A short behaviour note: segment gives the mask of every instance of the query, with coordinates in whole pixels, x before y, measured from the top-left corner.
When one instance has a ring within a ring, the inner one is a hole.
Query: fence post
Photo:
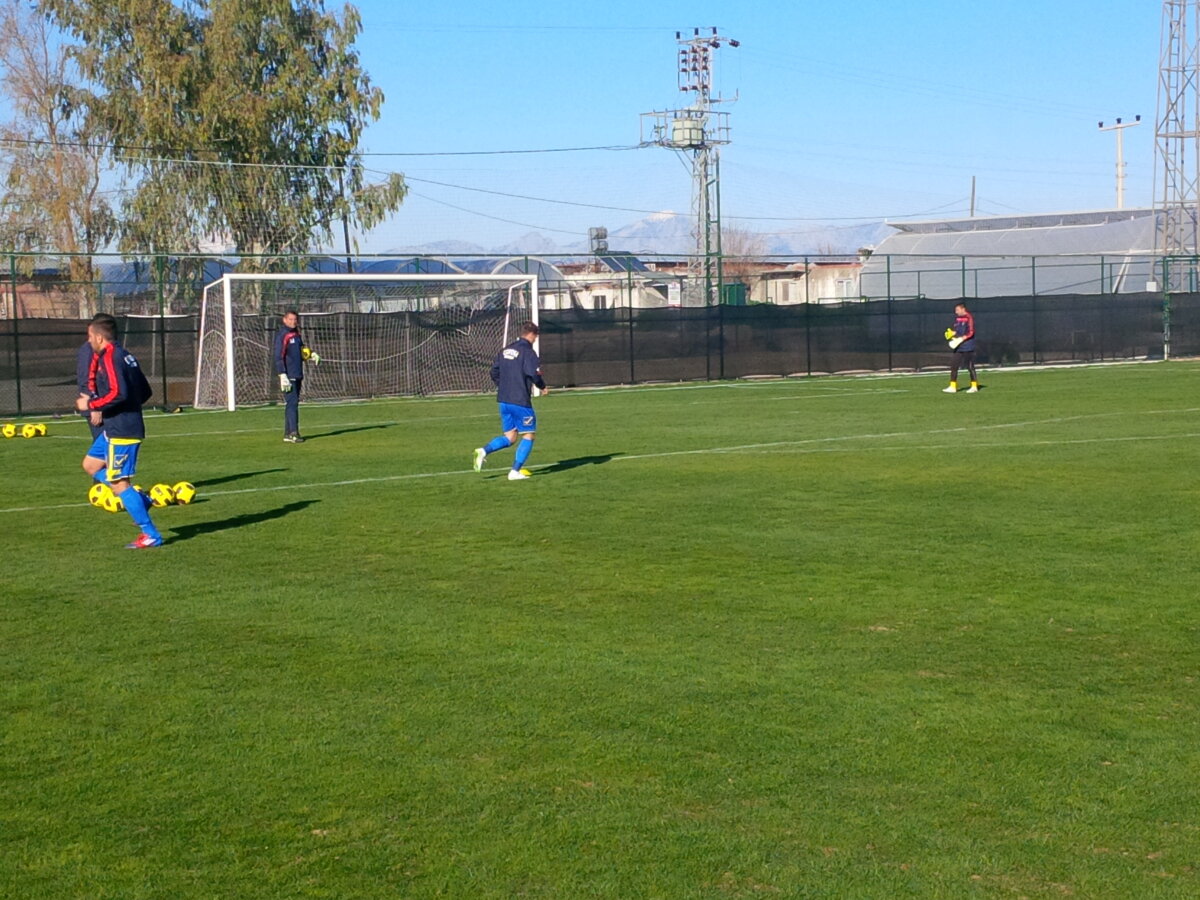
[[[1031,255],[1031,289],[1032,313],[1033,363],[1036,365],[1038,361],[1038,328],[1036,276],[1036,257]]]
[[[19,323],[20,315],[17,291],[17,271],[15,255],[9,255],[10,275],[12,291],[13,348],[14,354],[14,364],[16,376],[16,407],[17,415],[21,415],[23,411],[22,398],[22,387],[20,343],[20,328]]]
[[[805,315],[806,361],[806,372],[807,376],[812,376],[811,335],[810,271],[809,257],[804,257]],[[886,258],[889,266],[889,286],[890,284],[890,255]]]
[[[165,292],[164,288],[165,270],[165,258],[159,254],[156,258],[157,279],[157,289],[159,313],[158,329],[162,392],[162,406],[163,410],[169,410],[168,393],[167,363],[165,329]]]
[[[1171,325],[1170,320],[1170,268],[1168,258],[1162,259],[1163,270],[1162,277],[1163,293],[1162,316],[1163,356],[1164,361],[1170,358]]]
[[[627,330],[629,362],[629,374],[630,384],[636,384],[635,359],[635,345],[634,332],[633,309],[632,305],[627,307]]]
[[[887,299],[887,348],[888,370],[889,372],[893,371],[893,299],[889,296]]]
[[[636,383],[635,368],[635,351],[633,309],[633,273],[631,267],[627,273],[627,281],[628,301],[626,305],[627,315],[627,329],[629,364],[629,378],[630,384]]]
[[[725,350],[724,327],[724,310],[725,306],[724,299],[719,292],[717,305],[718,321],[719,357],[719,379],[725,379]],[[718,293],[722,286],[718,282]]]

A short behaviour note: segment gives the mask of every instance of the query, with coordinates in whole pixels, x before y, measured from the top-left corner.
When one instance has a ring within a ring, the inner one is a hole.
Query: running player
[[[508,476],[509,481],[529,478],[522,470],[532,450],[536,432],[536,417],[531,398],[531,389],[535,386],[545,394],[549,393],[542,375],[539,358],[532,344],[538,338],[539,328],[534,322],[527,322],[522,325],[521,337],[507,346],[496,356],[491,372],[491,378],[497,386],[497,397],[503,433],[495,437],[486,445],[474,450],[473,469],[479,472],[489,454],[510,446],[520,438]]]

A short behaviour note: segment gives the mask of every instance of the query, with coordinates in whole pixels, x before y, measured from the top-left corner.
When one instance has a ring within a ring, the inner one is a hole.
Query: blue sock
[[[532,450],[534,442],[527,438],[522,438],[519,443],[515,454],[513,466],[514,469],[521,469],[528,458]]]
[[[483,448],[486,454],[490,454],[498,450],[504,449],[512,445],[506,436],[501,435],[494,438]]]
[[[131,485],[119,495],[124,504],[126,510],[142,532],[156,539],[161,539],[161,535],[153,524],[146,506],[144,497]]]

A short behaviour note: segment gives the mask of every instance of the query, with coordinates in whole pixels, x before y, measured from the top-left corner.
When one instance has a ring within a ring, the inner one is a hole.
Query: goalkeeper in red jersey
[[[964,303],[958,303],[955,308],[956,317],[954,323],[945,333],[952,351],[950,384],[942,392],[954,393],[958,390],[957,381],[960,368],[965,367],[968,371],[970,378],[970,385],[966,393],[977,393],[979,389],[975,361],[975,328],[974,319]]]

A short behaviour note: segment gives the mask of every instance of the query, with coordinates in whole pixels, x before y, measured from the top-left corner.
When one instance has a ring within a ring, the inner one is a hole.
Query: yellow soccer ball
[[[33,438],[38,436],[37,427],[33,424],[25,424],[21,429],[21,435],[25,438]]]
[[[196,487],[191,483],[186,481],[182,481],[175,484],[172,489],[174,495],[174,499],[177,504],[186,505],[192,502],[196,495]]]
[[[118,495],[110,490],[104,497],[101,503],[101,508],[110,513],[116,513],[124,510],[124,503]]]
[[[158,508],[169,506],[175,501],[175,493],[171,486],[164,483],[157,483],[150,489],[149,494],[152,506]]]
[[[42,423],[39,423],[34,426],[37,431],[38,436],[45,436],[48,430],[46,424]]]
[[[113,495],[111,489],[107,484],[97,482],[88,490],[88,499],[90,504],[103,510],[105,497]]]
[[[312,351],[306,346],[301,348],[301,358],[306,361],[310,358]]]
[[[17,433],[17,429],[15,425],[11,423],[7,423],[0,427],[0,433],[2,433],[5,438],[11,438],[15,437]]]

